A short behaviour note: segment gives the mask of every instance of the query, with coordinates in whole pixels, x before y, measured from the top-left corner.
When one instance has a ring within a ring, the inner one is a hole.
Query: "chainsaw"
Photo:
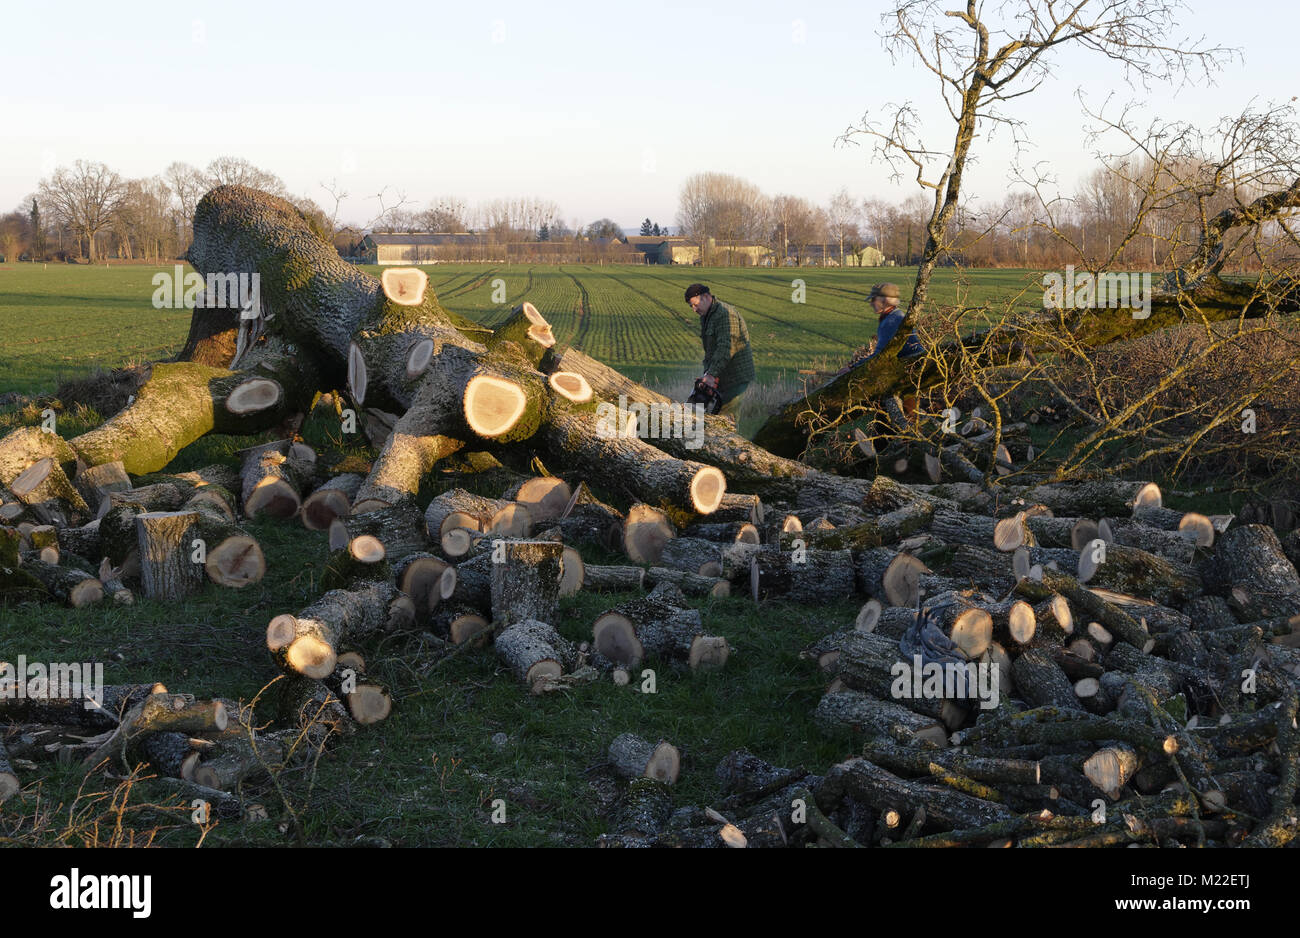
[[[706,383],[701,377],[695,381],[693,390],[685,403],[692,404],[703,404],[706,414],[716,414],[721,410],[722,400],[717,390]]]

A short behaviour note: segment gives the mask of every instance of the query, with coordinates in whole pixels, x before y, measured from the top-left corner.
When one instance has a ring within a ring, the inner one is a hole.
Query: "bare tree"
[[[0,217],[0,251],[4,256],[5,262],[11,264],[16,262],[24,246],[30,243],[30,225],[27,216],[20,212],[15,211]]]
[[[771,200],[769,211],[774,224],[774,246],[782,258],[793,248],[797,263],[802,265],[805,259],[808,246],[821,240],[825,231],[825,219],[818,208],[807,199],[790,195],[778,195]]]
[[[1213,71],[1231,50],[1170,44],[1181,5],[1173,0],[1078,0],[1070,5],[1053,0],[1025,0],[988,10],[974,0],[967,0],[964,9],[946,10],[937,0],[908,0],[884,16],[888,31],[886,41],[892,55],[910,54],[938,78],[946,107],[955,125],[951,146],[943,150],[932,150],[919,139],[919,115],[910,104],[887,106],[884,124],[866,119],[840,137],[849,143],[862,134],[874,140],[874,155],[885,161],[898,179],[909,173],[933,198],[908,316],[923,312],[933,269],[950,246],[951,228],[961,198],[964,171],[976,136],[1002,127],[1023,143],[1023,123],[1003,111],[1005,103],[1033,91],[1047,75],[1050,54],[1067,45],[1078,45],[1121,63],[1127,76],[1143,82],[1185,80]]]
[[[125,193],[125,187],[119,175],[103,163],[77,160],[72,168],[63,167],[57,168],[51,178],[40,182],[40,192],[43,202],[49,205],[56,216],[79,237],[86,240],[89,261],[93,262],[98,258],[95,237],[109,228],[118,205]]]
[[[737,177],[720,173],[707,172],[693,175],[684,182],[679,198],[678,226],[687,235],[701,242],[702,249],[709,238],[730,245],[729,263],[734,261],[734,246],[739,241],[765,238],[769,232],[770,218],[768,200],[755,185]]]
[[[839,266],[844,267],[844,249],[845,241],[854,239],[857,234],[857,221],[859,213],[858,202],[851,197],[846,188],[842,188],[831,196],[826,211],[826,216],[829,236],[839,244]]]
[[[463,199],[452,196],[441,196],[431,201],[428,207],[419,213],[418,218],[424,230],[436,232],[461,232],[465,230],[466,204]]]
[[[952,249],[953,227],[963,195],[962,182],[975,138],[997,130],[1009,132],[1017,145],[1024,143],[1024,123],[1004,110],[1008,102],[1033,92],[1047,75],[1052,56],[1070,45],[1085,48],[1120,64],[1128,78],[1139,82],[1189,80],[1217,69],[1229,50],[1173,41],[1180,5],[1172,0],[1079,0],[1067,5],[1055,0],[1022,0],[990,9],[973,0],[954,10],[937,0],[905,0],[884,17],[889,51],[915,58],[936,77],[954,129],[950,145],[938,150],[920,140],[920,115],[910,103],[887,105],[881,122],[866,116],[840,138],[854,144],[861,135],[873,142],[873,155],[888,164],[896,180],[909,174],[932,199],[915,281],[897,347],[926,307],[933,270]],[[786,454],[801,449],[807,433],[796,428],[801,413],[835,424],[853,398],[897,384],[902,368],[895,355],[877,355],[870,368],[857,368],[808,395],[803,407],[794,401],[772,417],[754,441]]]

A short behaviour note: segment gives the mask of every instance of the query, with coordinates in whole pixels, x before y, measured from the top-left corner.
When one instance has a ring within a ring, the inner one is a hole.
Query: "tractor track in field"
[[[804,306],[811,310],[819,310],[848,318],[859,323],[863,322],[861,314],[847,312],[829,307],[805,302],[797,305]],[[729,289],[736,289],[780,302],[780,297],[767,294],[754,288],[727,282],[725,286]],[[783,284],[771,284],[784,292],[786,288]],[[820,286],[812,289],[825,289]],[[763,284],[768,281],[758,281]]]
[[[572,280],[578,288],[580,293],[579,308],[577,312],[578,317],[577,330],[571,345],[581,351],[585,351],[584,345],[585,339],[591,325],[591,306],[588,291],[576,276],[566,271],[566,275]]]
[[[856,347],[840,338],[812,329],[792,321],[782,319],[750,309],[744,312],[750,315],[756,316],[764,320],[787,327],[800,329],[804,332],[818,336],[838,345],[844,346],[851,349]],[[676,286],[678,285],[662,277],[650,275],[663,282]],[[756,292],[751,290],[749,292]]]
[[[470,278],[464,283],[446,292],[440,298],[449,298],[461,295],[471,290],[485,282],[494,274],[498,272],[499,268],[495,267],[480,275],[471,274]]]

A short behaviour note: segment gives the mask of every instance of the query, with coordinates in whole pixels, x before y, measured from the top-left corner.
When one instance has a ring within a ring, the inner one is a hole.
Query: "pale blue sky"
[[[127,176],[152,175],[176,159],[201,167],[217,155],[239,155],[280,175],[294,193],[325,200],[318,183],[336,178],[351,195],[342,217],[361,222],[374,213],[370,195],[389,184],[421,203],[447,192],[472,202],[510,194],[553,199],[571,223],[607,215],[630,227],[646,216],[673,224],[680,184],[691,173],[709,169],[741,175],[771,194],[790,192],[822,202],[841,185],[858,196],[906,197],[914,186],[892,187],[883,168],[869,164],[866,149],[834,147],[835,138],[867,108],[909,98],[935,110],[935,83],[908,63],[892,68],[879,39],[884,2],[588,3],[341,3],[94,3],[6,4],[0,24],[0,54],[6,80],[0,86],[0,211],[14,207],[54,167],[81,158],[102,160]],[[1283,101],[1300,91],[1287,21],[1297,17],[1291,4],[1238,0],[1230,5],[1194,0],[1184,31],[1242,49],[1246,63],[1230,62],[1211,91],[1138,93],[1160,117],[1205,120],[1239,110],[1249,98]],[[1131,96],[1115,65],[1077,52],[1058,58],[1053,79],[1013,107],[1029,124],[1035,159],[1048,161],[1068,189],[1094,165],[1085,151],[1076,87],[1098,101],[1111,91]],[[973,194],[996,197],[1006,191],[1008,148],[996,139],[977,143],[981,160],[969,178]],[[378,9],[410,10],[405,16],[379,19]]]

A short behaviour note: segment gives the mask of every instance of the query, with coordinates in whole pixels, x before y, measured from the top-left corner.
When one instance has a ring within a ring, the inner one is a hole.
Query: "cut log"
[[[1083,773],[1092,783],[1112,800],[1119,800],[1124,787],[1140,767],[1139,755],[1130,747],[1122,744],[1115,744],[1100,749],[1086,759],[1083,765]]]
[[[91,574],[76,568],[53,565],[36,560],[22,564],[22,569],[16,572],[35,578],[54,598],[74,608],[78,608],[98,602],[103,598],[103,587],[99,580]]]
[[[418,553],[409,555],[393,566],[398,588],[411,599],[414,605],[413,614],[421,622],[442,602],[451,598],[457,581],[453,567],[445,561],[428,553]],[[449,569],[454,571],[450,579],[444,576]]]
[[[825,732],[831,733],[846,729],[872,737],[879,735],[910,746],[948,746],[948,736],[943,724],[932,718],[920,715],[893,701],[879,699],[869,694],[846,688],[840,692],[824,694],[814,713],[814,722]]]
[[[75,484],[92,513],[97,513],[101,503],[111,492],[119,492],[128,490],[133,486],[120,460],[84,468],[76,477]]]
[[[351,591],[333,590],[295,616],[286,614],[274,617],[267,627],[267,646],[273,656],[286,669],[318,680],[334,673],[339,645],[344,641],[357,643],[386,625],[388,607],[397,593],[393,584],[375,582]]]
[[[331,549],[321,577],[322,585],[328,589],[340,589],[352,587],[357,581],[374,581],[386,579],[390,571],[383,542],[371,535],[363,534],[351,538],[343,521],[337,519],[331,524],[330,535]]]
[[[649,778],[671,785],[676,783],[680,769],[680,756],[676,747],[664,740],[653,744],[631,733],[623,733],[614,739],[608,750],[609,762],[618,774],[628,779]]]
[[[506,492],[504,498],[526,508],[533,523],[539,524],[557,519],[563,514],[571,499],[573,494],[568,484],[562,479],[550,476],[543,476],[525,480]]]
[[[412,503],[406,502],[390,507],[380,508],[361,514],[352,514],[340,520],[352,540],[366,535],[377,540],[383,545],[385,555],[390,562],[396,562],[413,555],[427,552],[431,546],[425,532],[425,526],[417,508]]]
[[[575,548],[565,545],[563,549],[561,559],[561,569],[558,596],[562,598],[574,595],[582,589],[585,581],[585,564],[579,552]]]
[[[1012,666],[1015,685],[1018,692],[1034,706],[1052,706],[1064,710],[1084,710],[1082,705],[1068,677],[1048,654],[1038,649],[1028,649],[1015,659]]]
[[[254,448],[245,455],[241,475],[243,512],[251,518],[263,513],[276,518],[291,518],[298,512],[301,502],[298,482],[288,461],[288,443],[281,442]]]
[[[486,617],[467,609],[462,609],[446,614],[446,629],[449,640],[454,644],[476,643],[481,644],[492,634],[491,623]]]
[[[491,603],[494,627],[502,629],[523,620],[554,621],[558,603],[563,545],[552,541],[503,540],[494,545],[491,569]]]
[[[671,583],[688,596],[706,596],[716,598],[725,597],[731,595],[731,584],[729,580],[719,577],[703,576],[683,570],[660,567],[651,567],[648,571],[644,571],[644,587],[652,589],[662,583]],[[623,568],[639,570],[641,568]]]
[[[347,517],[351,512],[352,502],[362,483],[363,477],[356,473],[346,473],[334,477],[320,486],[308,496],[302,505],[302,519],[304,526],[311,530],[326,530],[334,519]]]
[[[234,497],[217,485],[209,485],[195,490],[181,507],[181,512],[193,512],[198,515],[193,533],[205,543],[203,567],[209,580],[219,585],[230,588],[242,588],[260,582],[266,571],[265,557],[259,543],[243,529],[233,524],[234,510]],[[193,549],[192,539],[187,549]]]
[[[445,555],[451,558],[463,557],[471,551],[474,542],[473,533],[492,531],[494,519],[498,519],[496,533],[505,533],[515,522],[518,511],[508,507],[513,504],[504,500],[488,498],[457,488],[440,494],[431,501],[425,513],[425,525],[428,537],[440,546]]]
[[[683,531],[683,536],[727,543],[761,544],[761,538],[758,528],[750,522],[710,522],[688,525]]]
[[[744,543],[736,543],[723,550],[722,576],[732,582],[734,586],[746,587],[752,595],[784,598],[797,603],[818,604],[832,602],[853,595],[856,575],[851,551],[806,549],[791,551]]]
[[[1247,621],[1300,614],[1300,580],[1295,567],[1287,557],[1275,532],[1269,526],[1251,524],[1232,528],[1219,538],[1211,557],[1201,567],[1209,591],[1226,597],[1241,618]]]
[[[631,600],[601,614],[593,624],[593,645],[598,652],[610,661],[634,672],[648,656],[680,659],[697,666],[702,653],[703,629],[700,611],[685,607],[682,594],[669,584],[664,584],[643,598]]]
[[[176,732],[156,732],[146,735],[140,744],[140,750],[159,774],[168,777],[192,780],[201,753],[192,746],[190,736]]]
[[[505,628],[498,633],[495,642],[496,654],[510,666],[516,677],[531,688],[536,689],[539,682],[560,677],[564,672],[570,644],[556,633],[550,625],[533,619],[524,619]]]
[[[634,563],[652,564],[661,563],[668,566],[681,566],[663,557],[672,541],[676,540],[676,530],[662,511],[647,504],[633,504],[629,510],[623,524],[623,550]],[[704,572],[697,568],[692,572]]]
[[[719,469],[699,462],[674,458],[637,437],[611,431],[596,415],[570,406],[559,406],[556,398],[539,435],[554,455],[589,478],[613,479],[648,504],[683,516],[711,514],[719,505],[727,489],[727,478]]]
[[[583,586],[584,590],[596,592],[639,592],[644,589],[647,573],[643,567],[621,566],[586,565]]]
[[[89,514],[89,507],[54,457],[47,456],[32,464],[9,483],[10,492],[21,501],[30,506],[49,506],[70,516],[84,516]]]
[[[963,830],[983,827],[989,824],[1013,821],[1016,816],[1004,806],[943,787],[902,779],[862,758],[854,758],[833,767],[816,793],[819,805],[825,809],[847,794],[881,809],[890,809],[903,814],[913,814],[918,806],[924,806],[927,822],[948,830]]]

